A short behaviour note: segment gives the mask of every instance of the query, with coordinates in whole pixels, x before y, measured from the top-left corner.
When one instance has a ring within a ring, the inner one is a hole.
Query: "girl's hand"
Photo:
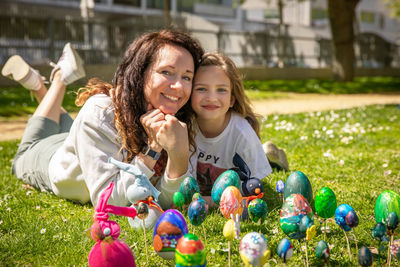
[[[146,113],[140,117],[140,121],[145,130],[147,134],[148,138],[147,142],[150,148],[158,152],[162,151],[162,147],[157,141],[157,134],[159,131],[161,126],[164,124],[165,120],[165,115],[158,109],[153,109],[151,105],[149,105],[147,113]]]

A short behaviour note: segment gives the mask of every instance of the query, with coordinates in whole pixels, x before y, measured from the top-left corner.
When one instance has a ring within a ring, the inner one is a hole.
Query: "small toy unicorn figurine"
[[[119,168],[129,173],[134,175],[136,178],[134,183],[128,187],[126,194],[128,199],[132,203],[132,207],[137,208],[139,203],[144,203],[148,205],[149,209],[148,216],[144,220],[144,224],[147,229],[152,229],[163,212],[161,208],[157,203],[160,192],[152,185],[147,176],[140,171],[136,166],[122,162],[116,160],[112,158],[109,158],[109,162],[113,164]],[[127,218],[131,226],[136,229],[143,229],[143,220],[136,218]]]
[[[108,220],[109,216],[108,213],[112,213],[121,216],[126,216],[132,218],[136,217],[137,213],[135,209],[131,207],[119,207],[107,204],[109,198],[115,185],[111,182],[109,186],[103,192],[99,199],[95,209],[94,222],[91,228],[91,238],[96,241],[96,243],[91,250],[88,257],[88,262],[90,267],[105,266],[131,266],[135,267],[135,260],[131,250],[126,243],[122,242],[118,238],[120,234],[120,228],[117,222]]]

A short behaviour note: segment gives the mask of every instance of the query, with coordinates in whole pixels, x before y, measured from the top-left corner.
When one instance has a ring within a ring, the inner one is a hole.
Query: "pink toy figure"
[[[104,191],[100,197],[95,209],[94,222],[91,228],[91,236],[96,242],[89,254],[88,258],[89,266],[93,267],[102,266],[131,266],[135,267],[135,259],[128,245],[118,239],[120,232],[120,228],[117,222],[108,220],[109,216],[108,213],[112,213],[119,216],[124,216],[134,218],[137,214],[136,210],[131,207],[119,207],[107,204],[109,198],[115,185],[111,182],[109,186]]]

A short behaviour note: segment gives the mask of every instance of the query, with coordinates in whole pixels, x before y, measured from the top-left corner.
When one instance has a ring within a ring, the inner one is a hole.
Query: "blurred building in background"
[[[238,0],[60,0],[2,0],[0,4],[0,66],[11,54],[21,54],[30,64],[39,65],[58,58],[65,43],[70,41],[83,57],[87,64],[114,64],[119,62],[122,53],[133,39],[145,31],[163,28],[170,24],[188,31],[199,40],[207,51],[220,50],[229,55],[239,66],[300,67],[312,68],[321,67],[329,67],[331,63],[332,49],[326,0],[302,1],[286,0],[283,9],[283,25],[279,25],[279,10],[276,0],[264,0],[264,7],[244,8]],[[380,0],[362,0],[357,7],[358,29],[356,49],[357,53],[357,65],[365,67],[400,67],[399,33],[400,25],[399,21],[388,16],[388,12]],[[248,0],[244,3],[258,2],[263,0]]]

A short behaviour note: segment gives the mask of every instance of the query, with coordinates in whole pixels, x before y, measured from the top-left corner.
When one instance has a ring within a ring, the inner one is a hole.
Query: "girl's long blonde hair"
[[[243,116],[250,124],[256,133],[259,138],[260,126],[257,117],[252,108],[249,99],[245,93],[243,83],[238,70],[235,64],[229,57],[224,54],[215,52],[217,53],[205,53],[202,58],[200,66],[217,66],[222,68],[229,79],[231,84],[231,91],[232,95],[235,99],[234,105],[229,109],[233,110]]]

